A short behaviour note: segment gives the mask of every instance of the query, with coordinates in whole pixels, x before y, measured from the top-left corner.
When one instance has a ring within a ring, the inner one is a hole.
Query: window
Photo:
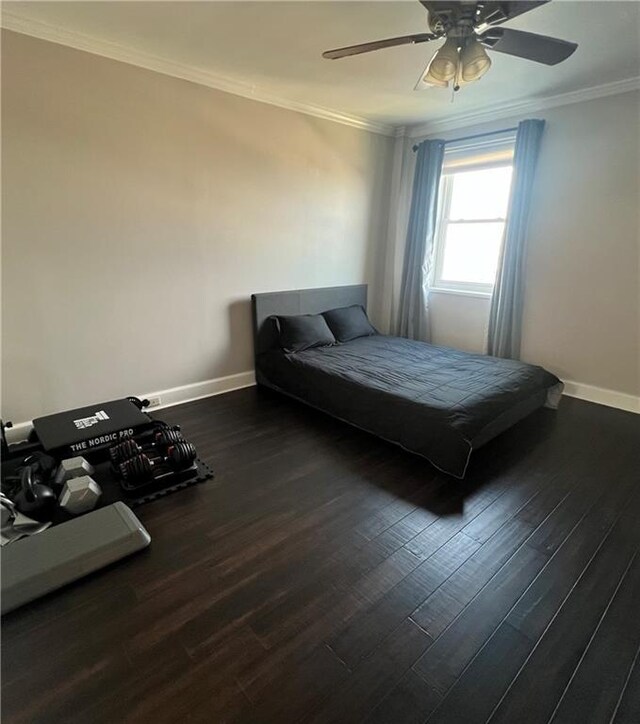
[[[454,147],[446,152],[440,191],[440,207],[436,232],[434,289],[489,294],[493,288],[507,214],[512,173],[513,137],[506,137],[484,143],[483,147],[466,148]]]

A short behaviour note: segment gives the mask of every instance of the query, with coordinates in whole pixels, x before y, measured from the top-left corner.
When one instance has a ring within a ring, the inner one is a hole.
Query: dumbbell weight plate
[[[195,461],[197,454],[195,447],[193,444],[185,442],[179,442],[169,448],[167,455],[169,463],[173,469],[183,469],[190,466]]]
[[[155,434],[155,443],[159,446],[167,445],[166,446],[182,442],[186,442],[182,433],[178,430],[166,429]]]
[[[129,439],[111,448],[109,451],[111,462],[115,465],[122,463],[131,458],[141,454],[142,450],[135,440]]]
[[[120,472],[123,479],[128,482],[143,482],[153,478],[153,465],[149,457],[143,453],[126,461],[120,465]]]

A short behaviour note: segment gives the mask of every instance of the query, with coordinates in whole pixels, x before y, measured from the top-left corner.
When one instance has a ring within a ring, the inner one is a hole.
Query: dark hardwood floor
[[[580,724],[640,722],[640,416],[565,398],[559,412],[541,410],[477,452],[465,482],[444,477],[419,458],[272,393],[248,389],[166,410],[162,416],[181,425],[216,472],[216,479],[137,509],[154,540],[146,551],[3,618],[2,703],[3,722],[303,722],[364,722],[371,724],[573,722]]]

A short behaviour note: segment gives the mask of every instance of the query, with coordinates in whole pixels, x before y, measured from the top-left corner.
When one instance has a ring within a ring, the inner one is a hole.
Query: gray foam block
[[[2,549],[1,610],[3,614],[120,559],[149,545],[151,537],[134,513],[123,502],[117,502],[8,545]]]

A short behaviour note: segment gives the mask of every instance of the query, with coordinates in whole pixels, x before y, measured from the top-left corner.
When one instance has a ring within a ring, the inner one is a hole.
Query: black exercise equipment
[[[143,446],[138,441],[133,439],[129,439],[109,449],[109,456],[112,463],[117,466],[129,459],[157,448],[162,452],[166,452],[166,449],[171,445],[181,442],[185,442],[185,438],[179,430],[167,428],[157,431],[153,436],[153,442]]]
[[[22,481],[22,472],[26,465],[31,467],[35,482],[52,486],[52,478],[57,466],[54,457],[37,450],[25,456],[21,444],[10,448],[8,457],[2,457],[2,492],[12,499],[23,488]],[[12,455],[14,447],[19,449],[20,457]]]
[[[0,459],[5,460],[9,457],[10,453],[8,444],[7,442],[5,430],[13,427],[13,423],[10,421],[5,422],[0,418]]]
[[[109,456],[111,461],[114,465],[118,465],[142,453],[142,447],[133,439],[129,439],[109,449]]]
[[[192,445],[188,444],[178,426],[154,419],[146,413],[147,401],[130,397],[37,419],[27,441],[9,443],[3,431],[11,426],[6,420],[0,426],[0,438],[2,465],[0,470],[1,492],[10,502],[18,498],[28,516],[41,503],[39,518],[55,527],[72,519],[72,511],[61,506],[59,498],[64,483],[87,474],[102,489],[96,508],[101,508],[122,500],[131,506],[137,506],[210,479],[214,476],[208,465],[198,458]],[[109,450],[120,443],[132,441],[119,453],[120,457],[144,455],[148,460],[133,464],[126,469],[127,479],[121,474],[120,465],[126,462],[112,463]],[[51,488],[58,497],[55,507],[50,495],[44,500],[44,491],[38,485]],[[23,485],[22,472],[27,462],[31,467],[31,473],[26,473]],[[53,506],[52,514],[45,514],[45,506]],[[84,460],[82,469],[75,463]],[[175,447],[181,442],[188,447]]]
[[[155,445],[160,446],[167,446],[181,442],[185,442],[184,436],[180,430],[175,428],[173,429],[169,428],[156,432],[154,436]]]
[[[124,399],[110,401],[33,419],[35,435],[44,450],[61,458],[72,457],[76,455],[99,454],[102,450],[106,456],[108,448],[119,442],[154,428],[154,422],[143,409],[146,401],[131,397]]]
[[[57,464],[55,458],[52,456],[40,451],[36,451],[25,457],[22,464],[31,466],[36,474],[41,478],[43,482],[47,482],[53,475],[57,468]]]
[[[135,396],[127,396],[127,400],[134,404],[138,409],[142,410],[146,408],[150,405],[150,401],[147,399],[141,399]]]
[[[140,483],[165,476],[192,466],[196,459],[197,453],[194,445],[186,442],[178,442],[168,448],[166,457],[161,456],[153,458],[145,454],[141,454],[124,462],[120,466],[120,473],[124,481],[131,483]]]
[[[57,497],[51,488],[43,483],[41,478],[38,474],[38,460],[30,464],[26,463],[21,472],[21,488],[14,498],[15,507],[23,514],[35,520],[43,522],[51,520],[57,505]]]

